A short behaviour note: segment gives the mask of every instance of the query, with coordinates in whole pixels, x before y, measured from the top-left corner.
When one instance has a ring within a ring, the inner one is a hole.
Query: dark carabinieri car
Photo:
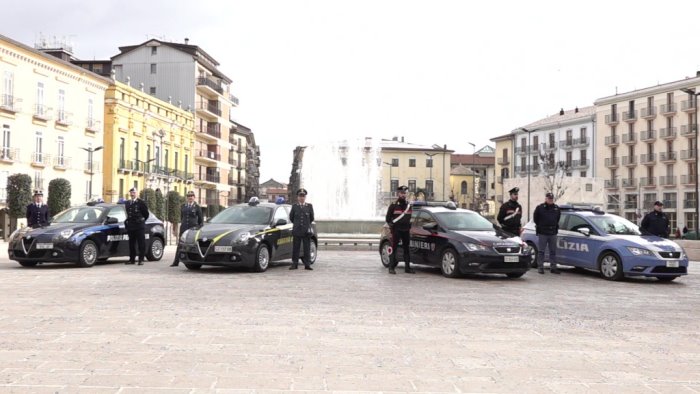
[[[199,270],[203,265],[245,267],[257,272],[266,271],[270,263],[292,258],[292,224],[289,219],[290,205],[267,203],[236,204],[220,212],[201,227],[188,230],[180,237],[180,260],[189,270]],[[313,264],[316,258],[317,239],[314,234],[310,244],[310,260]],[[315,224],[312,224],[313,232],[316,235]]]
[[[477,213],[469,210],[456,208],[454,204],[448,203],[443,206],[429,205],[414,202],[410,234],[410,253],[411,263],[441,267],[443,276],[454,277],[469,273],[502,273],[511,278],[519,278],[528,271],[531,258],[529,248],[520,239],[507,233]],[[391,232],[389,226],[385,225],[382,231],[379,250],[383,266],[388,267],[391,248]],[[396,256],[401,259],[404,253],[399,251]]]
[[[104,261],[112,257],[129,256],[128,237],[124,223],[126,213],[124,205],[103,203],[91,204],[70,208],[54,216],[48,226],[33,229],[28,227],[16,230],[9,238],[8,249],[9,258],[26,267],[30,267],[43,263],[66,263],[73,262],[83,267],[91,267],[98,261]],[[149,261],[158,261],[163,257],[164,235],[163,223],[150,212],[146,225],[147,257]]]

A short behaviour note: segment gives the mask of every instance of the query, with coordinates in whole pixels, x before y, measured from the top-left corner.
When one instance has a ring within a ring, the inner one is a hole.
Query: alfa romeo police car
[[[609,214],[597,209],[578,208],[562,204],[557,241],[557,264],[566,265],[599,271],[604,279],[619,280],[626,276],[635,276],[654,277],[662,281],[670,281],[687,274],[688,258],[682,247],[672,241],[652,235],[642,235],[637,225],[617,215]],[[525,226],[522,238],[529,245],[533,255],[533,266],[536,266],[537,246],[537,237],[534,223],[530,222]]]
[[[527,245],[518,238],[508,234],[477,213],[466,209],[458,209],[451,203],[441,206],[418,204],[414,203],[411,221],[410,240],[410,253],[411,263],[440,267],[443,275],[449,277],[456,277],[468,273],[500,273],[512,278],[519,278],[528,271],[531,257]],[[389,226],[385,225],[382,231],[379,250],[382,263],[385,267],[389,266],[391,250],[391,232]],[[402,262],[404,245],[399,244],[397,258]]]
[[[199,270],[203,265],[247,267],[257,272],[266,271],[270,263],[292,258],[292,224],[289,219],[290,205],[267,203],[248,203],[235,205],[222,211],[201,227],[188,230],[182,234],[180,241],[179,258],[189,270]],[[314,262],[316,258],[317,242],[315,224],[311,223],[314,235],[310,244],[310,262]]]

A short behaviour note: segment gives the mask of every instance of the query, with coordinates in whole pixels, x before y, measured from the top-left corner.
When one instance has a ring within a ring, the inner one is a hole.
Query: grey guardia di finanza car
[[[179,258],[189,270],[199,270],[203,265],[244,267],[249,268],[256,272],[265,272],[270,263],[292,258],[292,224],[289,219],[291,205],[267,203],[236,204],[220,212],[201,227],[187,230],[180,238]],[[317,253],[316,225],[312,223],[313,235],[310,245],[310,261],[314,263]]]
[[[512,278],[519,278],[529,270],[531,258],[529,248],[519,237],[514,237],[493,224],[476,212],[456,207],[450,203],[441,206],[415,203],[412,207],[410,238],[410,253],[411,263],[440,267],[443,275],[447,277],[457,277],[469,273],[500,273]],[[388,268],[391,249],[391,232],[389,226],[385,224],[382,230],[379,250],[382,264]],[[396,259],[403,261],[403,245],[399,244]]]
[[[124,223],[127,216],[124,204],[91,204],[70,208],[55,215],[48,226],[37,228],[24,227],[13,232],[8,241],[8,253],[10,260],[16,261],[23,266],[29,267],[44,263],[76,263],[82,267],[91,267],[98,261],[105,261],[109,258],[129,256],[128,236]],[[146,256],[149,261],[158,261],[163,257],[164,234],[163,224],[151,211],[146,222]]]
[[[579,208],[562,204],[557,241],[557,264],[566,265],[599,271],[604,279],[619,280],[626,276],[654,277],[662,281],[670,281],[687,274],[688,258],[683,248],[674,242],[663,238],[651,235],[642,235],[637,225],[619,216],[606,213],[598,209]],[[534,223],[530,222],[525,226],[522,237],[529,245],[533,254],[533,265],[536,265],[537,241]]]

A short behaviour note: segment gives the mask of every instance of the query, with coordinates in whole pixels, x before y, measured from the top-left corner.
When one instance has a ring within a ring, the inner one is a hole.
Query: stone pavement
[[[436,269],[418,268],[416,276],[399,273],[392,277],[382,269],[376,251],[321,251],[314,271],[288,271],[286,263],[261,274],[221,268],[204,268],[199,272],[167,267],[174,248],[169,247],[164,261],[139,267],[110,262],[87,269],[64,265],[49,265],[26,269],[0,256],[0,393],[115,393],[150,392],[177,393],[307,391],[367,392],[624,393],[700,393],[700,265],[691,266],[691,274],[672,283],[658,283],[652,280],[604,281],[594,274],[566,270],[561,276],[529,274],[516,281],[497,276],[446,279]]]

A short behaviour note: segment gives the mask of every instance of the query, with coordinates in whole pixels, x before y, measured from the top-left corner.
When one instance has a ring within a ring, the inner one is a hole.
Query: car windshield
[[[53,217],[52,223],[98,223],[105,209],[101,207],[78,207],[68,209],[60,213]]]
[[[445,227],[450,230],[463,231],[488,231],[494,229],[492,223],[477,213],[465,211],[453,211],[449,212],[438,212],[434,214],[442,224]]]
[[[221,224],[269,224],[272,213],[272,208],[268,207],[243,205],[238,205],[226,209],[218,214],[208,222],[210,223]]]
[[[624,218],[618,216],[608,215],[602,216],[591,216],[589,218],[593,223],[607,234],[616,235],[641,235],[638,226]]]

